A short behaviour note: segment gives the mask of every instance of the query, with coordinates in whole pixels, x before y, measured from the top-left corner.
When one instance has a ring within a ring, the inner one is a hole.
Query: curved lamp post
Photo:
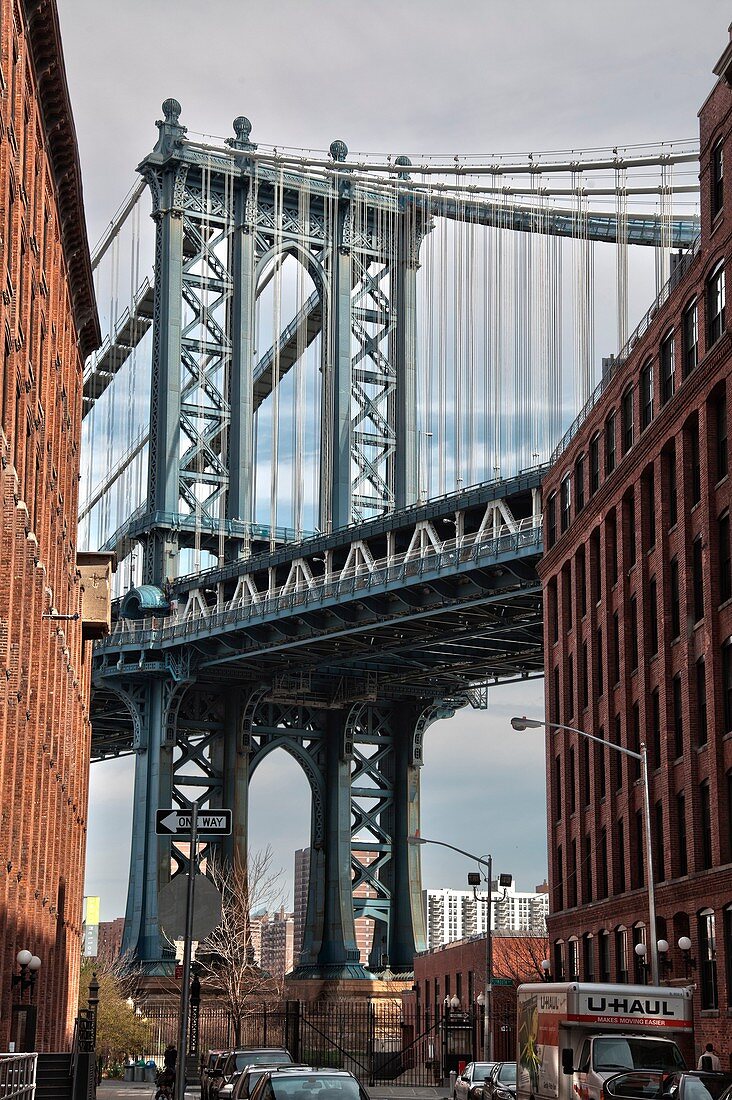
[[[641,743],[639,753],[580,729],[559,723],[547,722],[522,716],[511,718],[511,724],[514,730],[523,732],[527,729],[542,728],[549,730],[563,730],[577,734],[639,761],[641,768],[641,776],[643,796],[645,856],[649,917],[649,930],[652,984],[659,985],[659,968],[655,902],[655,889],[652,848],[649,785],[647,763],[647,751],[645,743]]]
[[[486,964],[485,993],[483,1003],[485,1007],[484,1020],[484,1037],[483,1042],[484,1060],[493,1061],[492,1008],[492,935],[491,931],[492,903],[492,856],[488,855],[485,859],[448,843],[435,840],[429,840],[420,836],[408,836],[408,842],[416,844],[429,844],[443,847],[462,855],[476,862],[487,869],[488,891],[488,915],[486,931]]]

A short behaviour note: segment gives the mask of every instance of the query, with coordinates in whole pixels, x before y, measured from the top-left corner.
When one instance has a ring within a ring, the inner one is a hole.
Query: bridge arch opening
[[[459,709],[452,718],[439,720],[428,727],[424,739],[424,766],[421,770],[421,836],[465,848],[478,857],[493,856],[494,879],[501,873],[512,873],[516,890],[533,891],[547,876],[546,827],[546,792],[544,739],[540,732],[521,734],[512,732],[509,719],[516,714],[543,714],[543,681],[534,679],[490,687],[487,710]],[[445,888],[468,890],[467,873],[482,869],[456,853],[428,843],[420,848],[423,888],[430,891]],[[428,947],[437,946],[436,933],[428,929]],[[465,844],[465,821],[471,821],[471,841]]]
[[[254,439],[255,475],[254,498],[254,522],[291,530],[300,537],[316,530],[319,506],[322,330],[324,311],[324,275],[316,258],[306,250],[290,242],[286,247],[273,247],[259,262],[256,275],[254,398],[255,410]]]
[[[272,852],[270,867],[273,874],[282,871],[275,889],[269,891],[270,898],[259,901],[274,912],[284,905],[285,913],[294,913],[293,944],[293,958],[287,969],[299,965],[298,949],[301,945],[306,913],[309,861],[307,853],[311,842],[312,792],[308,778],[299,761],[281,744],[267,751],[261,758],[250,779],[249,796],[248,834],[250,851],[260,853],[269,848]],[[297,852],[306,852],[298,857]]]

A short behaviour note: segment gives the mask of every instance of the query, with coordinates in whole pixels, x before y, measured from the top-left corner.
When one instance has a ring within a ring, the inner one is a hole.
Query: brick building
[[[463,939],[440,948],[416,954],[414,960],[414,982],[411,993],[403,995],[409,1005],[413,1005],[423,1026],[429,1030],[429,1019],[434,1020],[443,1010],[445,1001],[457,997],[462,1012],[474,1011],[478,1020],[477,999],[485,988],[486,962],[486,937],[482,935]],[[542,976],[541,962],[546,957],[547,941],[544,936],[523,935],[506,935],[495,932],[492,938],[493,976],[498,982],[493,988],[493,1036],[495,1057],[507,1060],[515,1059],[516,986],[523,981],[540,981]]]
[[[608,363],[594,406],[568,434],[544,483],[546,553],[541,568],[545,599],[546,720],[577,726],[635,751],[647,742],[659,936],[671,945],[663,977],[682,981],[688,968],[695,982],[696,1040],[713,1040],[725,1054],[732,1048],[732,664],[732,550],[730,540],[729,418],[732,407],[732,346],[724,297],[732,246],[732,41],[714,71],[720,78],[700,111],[701,236],[693,253],[679,258],[669,282],[625,353]],[[636,761],[572,734],[556,733],[547,737],[548,838],[552,914],[548,921],[554,976],[620,982],[644,979],[633,947],[648,937],[641,785]],[[686,957],[677,944],[683,935],[693,943]]]
[[[104,629],[109,616],[108,562],[94,556],[76,557],[76,526],[83,360],[100,342],[84,216],[77,146],[65,74],[56,6],[52,0],[0,0],[0,337],[3,355],[0,391],[2,543],[0,579],[0,1049],[7,1049],[18,991],[10,987],[17,951],[27,947],[43,961],[33,993],[38,1007],[38,1049],[63,1049],[71,1039],[79,973],[90,734],[89,711],[90,638]],[[89,602],[102,593],[96,624],[89,621]]]

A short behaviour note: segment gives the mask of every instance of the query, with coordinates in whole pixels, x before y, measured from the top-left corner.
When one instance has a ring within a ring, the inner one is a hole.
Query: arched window
[[[572,935],[567,942],[567,979],[570,981],[579,981],[578,937]]]
[[[714,910],[708,908],[701,911],[698,915],[698,950],[699,956],[698,963],[701,988],[701,1003],[702,1009],[718,1009],[715,915]]]
[[[714,268],[707,281],[706,294],[707,316],[707,347],[711,348],[723,334],[725,327],[725,282],[724,261],[722,260]]]
[[[622,984],[628,984],[629,980],[629,941],[628,929],[623,925],[619,925],[615,931],[616,981]]]
[[[653,361],[649,359],[641,368],[640,379],[640,416],[641,430],[645,430],[650,424],[653,418],[653,399],[654,395],[653,390],[654,381],[653,374]]]

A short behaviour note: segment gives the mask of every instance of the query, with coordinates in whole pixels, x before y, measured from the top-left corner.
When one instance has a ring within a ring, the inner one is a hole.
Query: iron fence
[[[440,1005],[427,1009],[397,1001],[356,1002],[345,1000],[341,1001],[263,1003],[249,1006],[237,1023],[223,1007],[201,1004],[199,1019],[199,1055],[204,1056],[208,1050],[266,1047],[286,1047],[296,1060],[310,1065],[340,1068],[350,1071],[365,1085],[385,1084],[422,1087],[441,1083],[454,1068],[482,1056],[483,1014],[478,1005],[467,1012],[457,1012]],[[146,1049],[129,1053],[161,1062],[166,1045],[177,1036],[178,1012],[173,1006],[149,1006],[140,1021],[147,1027]],[[494,1059],[509,1061],[515,1059],[515,1009],[508,1007],[493,1012]]]
[[[36,1052],[26,1054],[0,1054],[0,1096],[5,1100],[31,1100],[35,1096],[37,1056]]]

